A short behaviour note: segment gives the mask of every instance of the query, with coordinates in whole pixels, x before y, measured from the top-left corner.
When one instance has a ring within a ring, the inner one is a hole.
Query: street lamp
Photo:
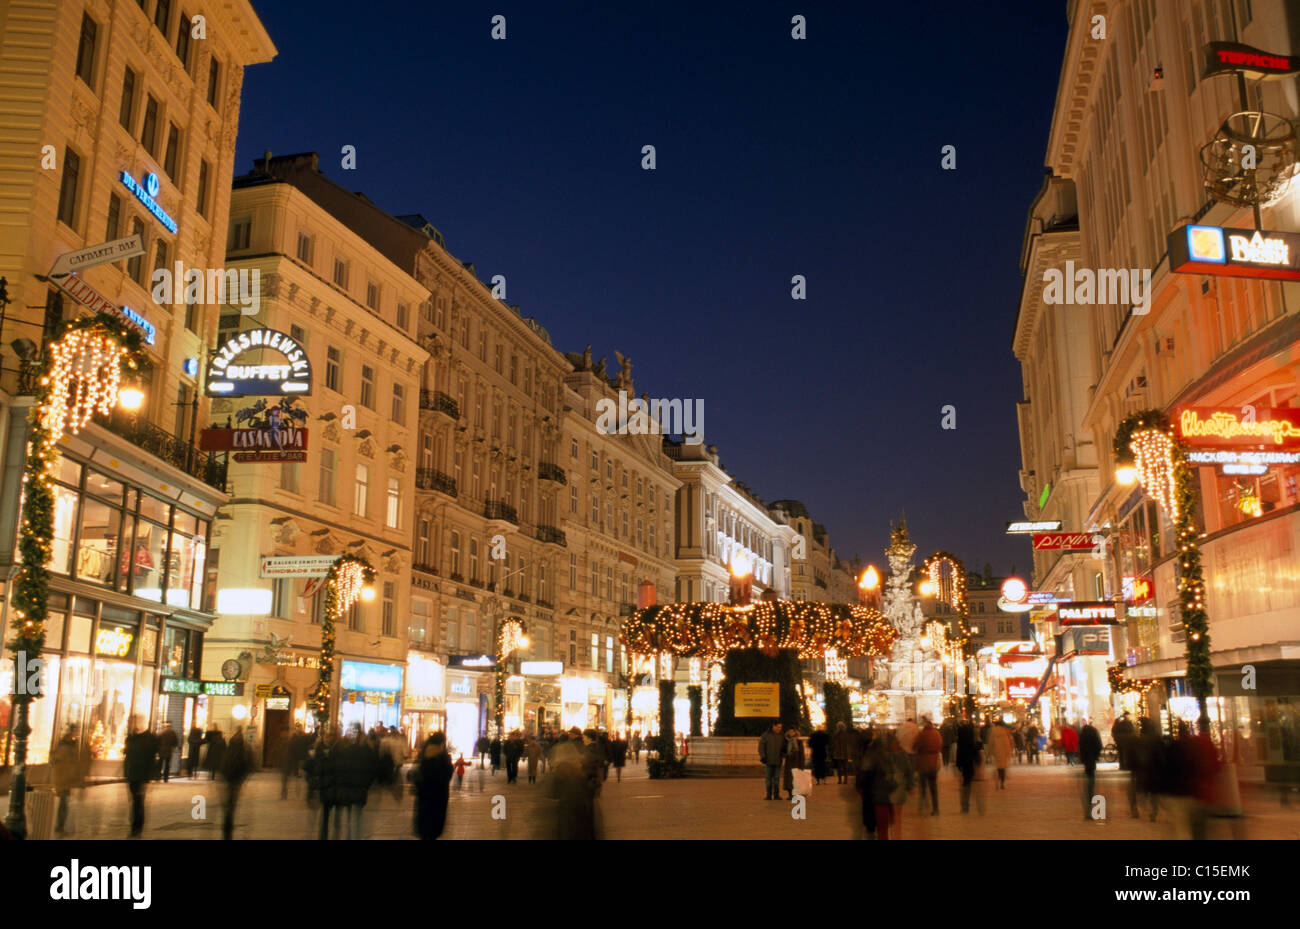
[[[44,645],[48,604],[49,562],[52,554],[54,498],[52,475],[59,456],[58,443],[67,434],[78,434],[94,415],[108,415],[119,400],[123,367],[132,367],[141,336],[107,313],[70,322],[60,338],[48,344],[29,419],[31,430],[23,477],[22,519],[19,542],[22,564],[14,580],[11,599],[14,611],[12,645],[16,667],[42,667],[38,660]],[[30,701],[43,695],[43,681],[39,675],[34,693],[28,692],[27,682],[15,677],[14,767],[5,826],[17,839],[26,837],[26,768]]]

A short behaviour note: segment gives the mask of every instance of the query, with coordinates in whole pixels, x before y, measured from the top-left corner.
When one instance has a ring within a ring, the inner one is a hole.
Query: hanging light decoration
[[[841,683],[847,679],[847,659],[839,657],[837,649],[831,648],[826,650],[824,659],[825,667],[825,678],[828,682]]]
[[[689,684],[692,686],[699,686],[702,682],[702,659],[698,657],[693,657],[688,661],[689,673]]]
[[[121,367],[128,354],[127,348],[107,332],[93,328],[71,330],[49,345],[50,371],[41,383],[48,388],[47,400],[42,410],[45,426],[53,435],[78,434],[95,414],[108,415],[117,403],[121,379]]]
[[[1171,521],[1177,523],[1179,518],[1179,505],[1175,489],[1175,448],[1173,438],[1162,429],[1152,428],[1133,432],[1130,443],[1138,478],[1145,492],[1149,495],[1166,511]]]
[[[498,633],[497,659],[505,659],[519,649],[525,647],[524,632],[522,625],[517,619],[510,619],[500,625]]]

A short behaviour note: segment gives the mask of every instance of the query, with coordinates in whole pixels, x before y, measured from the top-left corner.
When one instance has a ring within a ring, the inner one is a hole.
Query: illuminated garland
[[[1174,525],[1178,560],[1178,589],[1181,619],[1186,635],[1187,684],[1198,700],[1202,718],[1207,714],[1206,702],[1211,692],[1212,671],[1203,572],[1195,523],[1199,502],[1196,469],[1187,463],[1184,448],[1175,436],[1173,426],[1164,414],[1155,409],[1135,414],[1121,423],[1114,441],[1114,450],[1118,463],[1136,465],[1143,488],[1164,507]]]
[[[331,697],[334,660],[336,652],[336,626],[346,613],[362,596],[363,590],[374,582],[375,571],[365,559],[351,555],[342,555],[333,563],[326,577],[324,610],[322,619],[319,682],[308,700],[319,725],[327,724]]]
[[[1124,677],[1124,664],[1108,666],[1107,673],[1108,681],[1112,693],[1120,694],[1129,693],[1138,693],[1144,695],[1161,681],[1157,679],[1128,679]]]
[[[967,624],[968,620],[967,577],[963,561],[952,553],[940,550],[931,555],[922,563],[922,571],[935,587],[936,596],[940,596],[947,586],[949,588],[946,602],[957,612],[958,618],[959,635],[953,637],[952,641],[956,644],[963,645],[970,639],[970,632]],[[945,563],[951,569],[951,585],[945,585],[943,571]]]
[[[855,605],[783,601],[736,607],[715,603],[684,603],[655,606],[635,612],[624,625],[620,639],[629,650],[642,654],[665,653],[679,657],[700,657],[709,662],[721,662],[730,650],[756,649],[773,656],[781,649],[797,649],[801,659],[822,659],[832,647],[843,658],[887,655],[899,633],[875,608]]]
[[[494,693],[498,738],[504,738],[504,718],[506,671],[506,660],[510,654],[523,646],[524,630],[521,620],[517,618],[510,618],[499,625],[496,636],[495,652],[496,666],[494,676]]]
[[[39,379],[28,421],[31,429],[23,475],[23,498],[19,544],[21,564],[12,586],[13,638],[9,643],[16,657],[23,655],[28,664],[39,657],[44,645],[49,593],[49,564],[52,554],[54,499],[53,472],[60,455],[57,445],[67,431],[77,435],[95,413],[109,414],[116,403],[122,367],[134,368],[141,336],[112,315],[99,314],[68,322],[61,337],[46,346],[45,374]],[[14,688],[13,703],[22,707],[38,696],[24,688]]]

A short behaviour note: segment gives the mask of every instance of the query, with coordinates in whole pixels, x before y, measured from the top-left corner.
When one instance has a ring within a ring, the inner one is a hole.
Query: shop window
[[[98,500],[88,497],[83,500],[79,524],[79,535],[75,569],[77,577],[83,580],[112,586],[117,577],[122,515],[121,510]]]
[[[129,569],[132,579],[132,586],[135,596],[162,603],[162,591],[166,553],[166,538],[168,534],[167,527],[139,518],[136,522],[134,544],[131,552],[123,554],[121,569],[125,574]]]

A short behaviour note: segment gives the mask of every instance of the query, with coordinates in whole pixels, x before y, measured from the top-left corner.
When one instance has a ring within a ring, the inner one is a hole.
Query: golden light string
[[[47,402],[42,411],[45,426],[54,437],[65,433],[78,434],[95,414],[108,415],[117,403],[121,380],[121,363],[128,353],[126,348],[104,333],[88,329],[71,331],[49,345],[51,371],[42,381],[49,389]]]
[[[1134,455],[1134,465],[1143,488],[1166,512],[1175,524],[1179,518],[1179,506],[1175,490],[1175,476],[1174,443],[1170,436],[1160,429],[1146,429],[1133,434],[1130,441],[1130,447]]]

